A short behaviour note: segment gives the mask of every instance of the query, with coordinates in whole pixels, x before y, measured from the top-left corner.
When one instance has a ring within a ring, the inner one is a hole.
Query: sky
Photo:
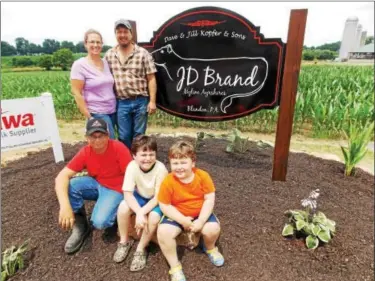
[[[374,2],[244,2],[111,2],[107,3],[101,2],[1,2],[1,39],[15,46],[15,38],[23,37],[31,43],[41,44],[45,38],[61,41],[65,40],[77,43],[83,40],[83,34],[92,27],[102,33],[104,44],[112,46],[116,44],[114,33],[114,21],[123,18],[136,21],[138,36],[138,42],[149,42],[154,32],[164,23],[177,14],[191,8],[206,6],[214,6],[229,9],[245,17],[256,26],[261,26],[260,31],[267,38],[281,38],[285,43],[287,38],[290,10],[308,8],[308,13],[304,45],[309,46],[316,46],[341,40],[346,19],[355,16],[359,18],[359,22],[367,32],[367,36],[374,35]]]

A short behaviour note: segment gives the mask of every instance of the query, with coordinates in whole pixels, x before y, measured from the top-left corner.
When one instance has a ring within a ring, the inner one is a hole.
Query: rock
[[[258,140],[256,143],[259,148],[267,148],[272,147],[275,145],[272,142],[263,140]]]
[[[191,250],[197,247],[198,246],[201,235],[201,233],[195,233],[184,231],[177,237],[176,241],[178,246],[182,246],[186,247]],[[129,236],[136,240],[140,240],[140,236],[138,236],[134,227],[135,223],[135,215],[132,215],[130,220],[129,231]],[[154,243],[158,244],[156,232],[151,239]]]

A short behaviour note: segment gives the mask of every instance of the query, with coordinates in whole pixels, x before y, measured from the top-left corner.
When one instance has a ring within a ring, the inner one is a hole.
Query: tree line
[[[341,41],[336,41],[338,42],[328,43],[316,47],[312,46],[312,47],[303,46],[303,55],[302,53],[303,60],[311,61],[314,60],[334,60],[337,56],[338,58],[338,53],[340,49],[341,43]],[[368,36],[365,41],[365,45],[370,44],[374,42],[374,36]]]
[[[34,44],[22,37],[15,38],[15,46],[12,45],[5,41],[1,41],[1,56],[13,56],[18,55],[22,56],[29,55],[37,55],[44,54],[51,55],[61,49],[68,50],[73,54],[86,52],[83,41],[81,41],[76,44],[70,41],[64,41],[60,42],[53,39],[45,39],[41,45]],[[315,46],[310,47],[306,46],[303,47],[303,60],[332,60],[336,58],[340,49],[341,41],[336,41],[338,42],[328,43],[314,47]],[[29,58],[18,58],[20,59],[13,58],[12,66],[30,66],[40,64]],[[374,36],[368,36],[366,39],[365,44],[369,44],[374,42]],[[103,52],[105,52],[112,47],[111,46],[103,45]],[[51,56],[47,58],[40,59],[40,61],[46,60],[50,61]]]
[[[83,55],[79,54],[73,55],[72,51],[66,48],[56,50],[53,54],[44,54],[36,56],[25,56],[27,55],[19,56],[13,56],[9,62],[8,60],[8,66],[15,67],[40,67],[50,71],[53,67],[62,69],[64,71],[69,69],[74,61],[74,60]],[[4,58],[1,64],[3,65]]]
[[[5,41],[1,41],[1,56],[26,55],[52,54],[57,51],[61,49],[67,49],[74,53],[82,53],[86,52],[83,41],[81,41],[76,44],[70,41],[64,41],[60,42],[54,39],[45,39],[42,44],[43,45],[35,44],[30,42],[26,39],[22,37],[15,38],[15,47],[9,43]],[[112,47],[111,46],[103,45],[103,52],[105,52]]]

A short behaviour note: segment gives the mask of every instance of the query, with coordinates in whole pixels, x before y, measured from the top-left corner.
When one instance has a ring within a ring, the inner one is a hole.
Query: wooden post
[[[133,40],[136,44],[137,42],[137,33],[136,22],[131,20],[129,20],[130,25],[131,23],[132,29]]]
[[[272,181],[285,181],[286,177],[291,136],[292,132],[294,112],[300,67],[301,63],[302,53],[304,38],[307,15],[307,9],[300,9],[296,10],[291,10],[288,34],[285,59],[280,106],[278,119],[274,152]]]

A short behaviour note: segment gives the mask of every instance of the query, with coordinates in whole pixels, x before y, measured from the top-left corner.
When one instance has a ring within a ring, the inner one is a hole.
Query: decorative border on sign
[[[181,23],[182,25],[193,26],[195,27],[196,26],[202,27],[207,26],[214,26],[223,23],[227,22],[225,21],[218,21],[202,20],[198,20],[198,21],[186,23]]]

